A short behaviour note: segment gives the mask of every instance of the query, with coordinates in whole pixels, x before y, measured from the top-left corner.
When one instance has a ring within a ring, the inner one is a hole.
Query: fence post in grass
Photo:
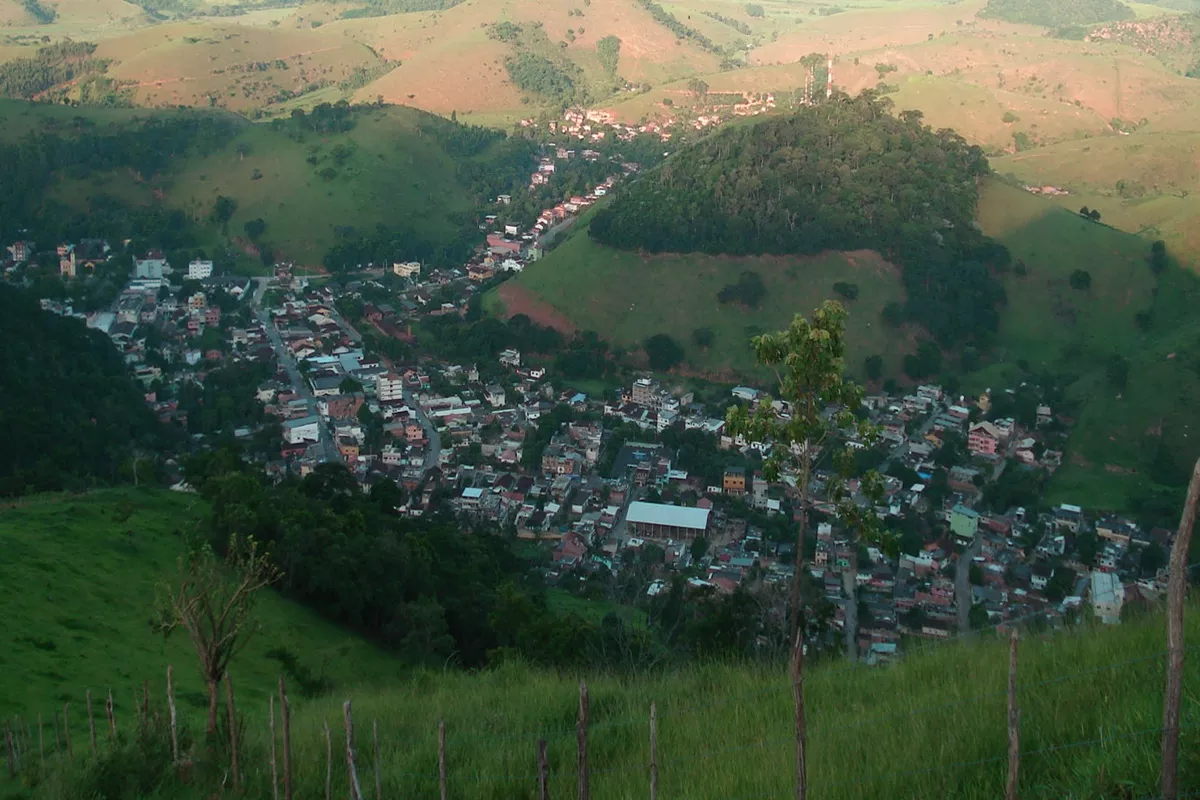
[[[62,733],[66,734],[67,744],[67,758],[71,758],[73,754],[71,751],[71,703],[64,703],[62,706]],[[58,748],[59,742],[59,714],[54,714],[54,746]]]
[[[381,800],[382,796],[382,783],[378,729],[377,720],[373,720],[373,758],[376,800]]]
[[[95,757],[97,751],[95,737],[95,729],[94,718],[91,699],[91,692],[89,688],[86,693],[86,704],[89,726],[89,738],[91,754]]]
[[[363,800],[357,772],[356,757],[354,746],[354,731],[352,717],[351,700],[346,700],[343,705],[346,740],[346,759],[350,788],[351,800]]]
[[[328,724],[327,719],[323,719],[323,728],[326,746],[326,753],[327,757],[326,762],[325,791],[325,800],[332,800],[331,790],[332,776],[332,748],[330,730]]]
[[[807,800],[807,774],[806,751],[807,737],[803,688],[803,668],[804,650],[803,639],[805,626],[802,621],[797,627],[790,665],[794,707],[794,718],[796,742],[796,800]]]
[[[41,772],[45,774],[45,763],[42,714],[39,711],[38,718],[38,735],[39,757]]]
[[[225,678],[227,693],[227,713],[229,729],[230,749],[230,761],[233,784],[235,792],[240,790],[241,786],[240,776],[235,699],[231,675],[226,671]]]
[[[658,788],[657,736],[657,726],[656,703],[652,701],[650,709],[650,796],[651,800],[657,800]]]
[[[440,800],[447,800],[447,793],[448,789],[447,784],[446,746],[445,748],[446,730],[444,719],[439,719],[438,726],[438,738],[437,742],[438,750],[439,780]]]
[[[15,751],[11,726],[7,721],[5,724],[5,737],[7,756],[7,763],[10,779],[15,779],[16,775]]]
[[[279,796],[276,754],[275,715],[274,708],[274,695],[269,695],[269,728],[270,738],[269,761],[271,773],[272,796],[273,800],[278,800]]]
[[[178,764],[179,758],[177,721],[176,707],[174,701],[173,686],[173,667],[168,664],[166,682],[166,692],[169,714],[169,718],[172,754],[172,764]]]
[[[590,792],[590,787],[588,763],[588,730],[589,700],[586,682],[581,681],[579,691],[579,702],[577,724],[578,793],[578,800],[589,800]]]
[[[111,689],[110,688],[106,701],[106,711],[108,719],[110,731],[110,740],[115,746],[117,732],[116,727],[114,709],[114,703]]]
[[[290,735],[290,707],[282,674],[279,678],[280,712],[282,727],[283,788],[285,800],[292,800],[292,781]]]
[[[1178,789],[1178,761],[1180,712],[1184,655],[1184,610],[1187,581],[1187,558],[1200,499],[1200,459],[1194,468],[1189,485],[1178,531],[1172,547],[1169,569],[1167,630],[1168,649],[1161,746],[1160,793],[1162,800],[1176,800]]]
[[[538,796],[539,800],[549,800],[547,742],[545,739],[540,739],[537,744],[538,789]]]
[[[1010,636],[1009,659],[1007,723],[1008,735],[1008,770],[1005,800],[1016,800],[1018,791],[1020,752],[1019,735],[1020,710],[1018,705],[1017,696],[1018,645],[1019,637],[1017,629],[1013,628]]]

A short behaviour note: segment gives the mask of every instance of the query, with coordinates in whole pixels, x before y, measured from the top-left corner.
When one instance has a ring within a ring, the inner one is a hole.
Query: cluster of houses
[[[670,141],[678,129],[689,128],[697,131],[716,126],[735,118],[764,114],[776,108],[776,99],[773,93],[741,92],[741,99],[735,102],[701,104],[703,112],[687,118],[669,114],[665,118],[628,124],[617,121],[613,112],[597,109],[571,108],[564,111],[562,118],[548,122],[549,133],[598,144],[611,134],[621,141],[629,141],[640,135],[654,135],[664,142]],[[520,121],[521,127],[537,129],[539,123],[530,117]],[[722,101],[728,100],[730,94],[722,93]],[[584,151],[585,158],[590,151]]]

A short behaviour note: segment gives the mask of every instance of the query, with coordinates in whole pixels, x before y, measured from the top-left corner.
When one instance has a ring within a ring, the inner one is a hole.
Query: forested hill
[[[88,330],[81,321],[57,316],[42,310],[34,299],[22,291],[0,284],[0,336],[4,354],[0,361],[0,432],[4,440],[0,452],[0,497],[112,482],[137,444],[151,448],[162,445],[163,431],[147,407],[112,344],[99,332]]]
[[[903,268],[908,305],[896,315],[924,325],[943,343],[955,345],[971,338],[985,342],[998,324],[997,308],[1005,297],[995,273],[1008,265],[1007,251],[981,234],[975,222],[979,178],[990,170],[981,150],[948,129],[934,132],[922,124],[918,111],[892,116],[889,101],[865,93],[856,98],[846,97],[752,125],[730,127],[679,153],[620,192],[614,202],[596,213],[589,235],[606,246],[655,252],[698,252],[735,255],[770,254],[813,254],[828,250],[873,249]]]

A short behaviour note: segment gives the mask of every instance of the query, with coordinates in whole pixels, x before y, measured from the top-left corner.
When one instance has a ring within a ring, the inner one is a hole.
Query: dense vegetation
[[[1056,0],[1049,2],[1042,0],[990,0],[979,16],[997,18],[1012,22],[1040,25],[1050,27],[1093,24],[1103,22],[1131,19],[1135,16],[1131,8],[1118,0]]]
[[[81,321],[59,317],[42,310],[29,294],[0,283],[0,338],[4,343],[4,356],[0,361],[0,424],[5,432],[4,448],[0,448],[0,497],[115,481],[134,447],[166,448],[164,435],[126,371],[122,358],[103,334],[87,329]]]
[[[600,61],[601,65],[608,74],[615,75],[617,71],[620,53],[621,43],[621,39],[614,35],[610,35],[604,37],[597,42],[597,55]]]
[[[708,11],[701,12],[706,16],[724,24],[743,34],[748,35],[752,35],[752,30],[748,24],[739,20],[714,12]],[[763,16],[760,12],[759,16]],[[761,7],[759,9],[761,13]]]
[[[57,16],[57,12],[52,8],[45,6],[38,0],[22,0],[22,6],[35,20],[39,24],[49,24],[55,20]]]
[[[574,98],[576,89],[574,80],[567,67],[557,64],[544,56],[529,52],[521,52],[505,59],[505,66],[511,79],[516,86],[523,91],[541,95],[547,98],[568,103]]]
[[[384,16],[389,14],[447,10],[459,4],[462,0],[367,0],[367,4],[362,7],[348,10],[342,13],[342,18],[358,18]]]
[[[619,192],[614,202],[596,212],[589,234],[602,245],[655,252],[701,252],[717,254],[815,254],[827,250],[876,249],[903,268],[908,304],[894,315],[893,322],[915,321],[925,326],[944,344],[959,345],[974,337],[986,345],[998,326],[998,307],[1004,300],[1003,288],[993,273],[1008,266],[1008,251],[981,235],[974,223],[978,179],[989,171],[981,151],[950,131],[932,132],[914,111],[893,118],[885,101],[866,94],[854,99],[845,98],[751,126],[729,128],[680,153]],[[722,299],[745,301],[744,292],[734,285]]]
[[[106,70],[107,62],[92,57],[97,45],[87,42],[73,42],[67,41],[39,48],[34,56],[14,59],[0,66],[0,97],[32,99],[56,87],[85,76],[101,74]]]
[[[675,34],[677,38],[688,40],[702,49],[715,54],[722,54],[722,49],[710,39],[699,31],[686,25],[659,4],[653,0],[638,0],[639,4],[643,6],[657,22],[665,27]]]

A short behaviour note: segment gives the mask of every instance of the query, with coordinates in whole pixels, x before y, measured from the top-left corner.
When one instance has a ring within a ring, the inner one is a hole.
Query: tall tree
[[[836,440],[840,430],[873,441],[875,432],[870,424],[856,418],[864,393],[861,387],[845,379],[845,309],[836,301],[826,301],[809,320],[797,314],[787,330],[756,337],[751,341],[758,363],[773,369],[777,375],[779,399],[785,402],[787,414],[777,413],[773,397],[765,397],[752,412],[745,407],[730,407],[726,421],[730,433],[774,445],[762,469],[768,480],[777,480],[786,469],[794,474],[799,497],[795,574],[789,600],[788,627],[792,648],[790,663],[794,697],[797,744],[797,798],[803,800],[807,795],[805,753],[806,736],[803,691],[803,673],[805,629],[802,605],[802,588],[805,570],[805,547],[810,505],[810,488],[815,462],[825,448],[834,447],[839,479],[831,480],[829,491],[840,522],[874,540],[880,537],[872,507],[864,511],[847,491],[844,477],[852,471],[853,457],[848,448]],[[873,470],[862,479],[862,490],[869,503],[880,494],[881,478]]]
[[[164,589],[160,603],[158,626],[167,635],[180,626],[186,631],[196,652],[209,695],[206,731],[209,736],[215,735],[219,687],[234,656],[245,648],[257,628],[251,614],[258,591],[274,582],[279,573],[253,538],[231,536],[228,555],[223,564],[208,544],[194,545],[179,561],[179,574],[175,586]]]

